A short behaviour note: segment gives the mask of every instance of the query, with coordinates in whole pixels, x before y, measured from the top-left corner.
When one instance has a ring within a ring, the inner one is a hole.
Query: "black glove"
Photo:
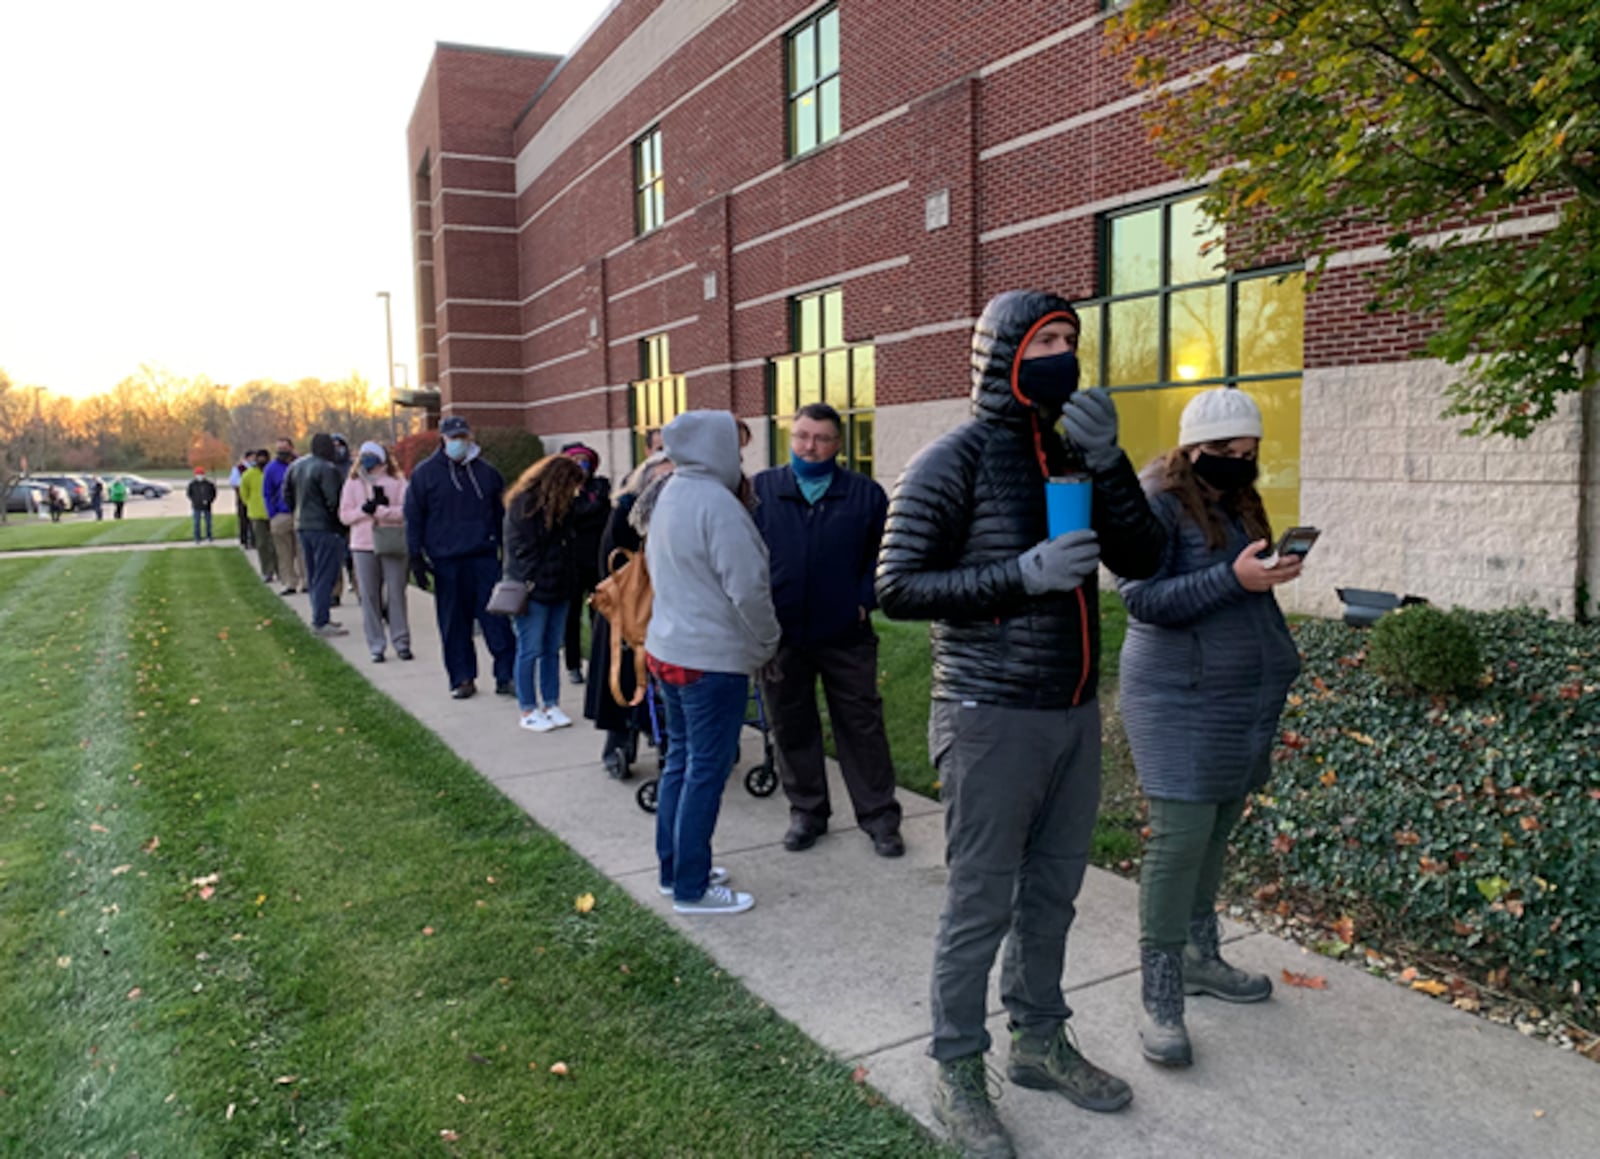
[[[388,506],[389,502],[384,488],[380,485],[375,485],[373,489],[373,500],[376,506]]]
[[[361,511],[369,516],[374,515],[379,504],[378,499],[375,497],[361,505]]]
[[[421,590],[430,592],[432,585],[432,574],[425,556],[421,553],[410,556],[409,563],[409,568],[412,579]]]

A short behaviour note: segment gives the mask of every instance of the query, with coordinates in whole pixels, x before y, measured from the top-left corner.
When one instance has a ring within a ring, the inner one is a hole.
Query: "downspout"
[[[1580,444],[1577,543],[1577,567],[1575,579],[1575,617],[1578,622],[1587,622],[1600,614],[1600,385],[1596,385],[1596,351],[1592,342],[1579,351],[1582,387],[1579,406]],[[1593,334],[1599,326],[1585,326],[1586,333]]]

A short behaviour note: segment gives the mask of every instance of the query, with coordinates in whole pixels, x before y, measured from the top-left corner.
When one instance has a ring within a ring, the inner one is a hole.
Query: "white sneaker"
[[[548,732],[555,727],[544,710],[536,708],[522,715],[519,725],[524,729],[536,732]]]
[[[571,726],[573,722],[569,716],[558,706],[551,706],[542,710],[546,718],[552,727],[558,728]]]
[[[710,872],[708,886],[721,886],[726,885],[730,878],[729,872],[725,867],[713,866]],[[672,885],[662,885],[658,883],[658,890],[662,896],[671,897],[675,891]]]
[[[755,899],[750,894],[731,890],[724,886],[710,886],[701,899],[692,902],[674,901],[673,911],[680,914],[734,914],[743,912],[753,907]]]

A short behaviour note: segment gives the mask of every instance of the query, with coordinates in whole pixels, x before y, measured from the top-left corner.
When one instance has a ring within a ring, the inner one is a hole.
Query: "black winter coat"
[[[504,575],[508,579],[532,584],[528,597],[545,604],[565,603],[578,594],[579,570],[575,547],[573,521],[570,514],[548,527],[542,511],[530,510],[529,494],[525,492],[507,504],[503,536],[505,546]]]
[[[813,503],[807,502],[789,465],[762,471],[752,481],[759,503],[752,514],[769,551],[772,597],[785,644],[792,646],[824,646],[851,642],[870,632],[859,611],[876,607],[873,575],[884,526],[888,500],[881,486],[867,476],[840,467],[835,470],[828,487]]]
[[[609,521],[612,508],[609,478],[597,476],[586,481],[575,502],[571,513],[578,570],[578,581],[584,591],[592,590],[604,572],[600,559],[601,541]]]
[[[875,582],[880,606],[891,619],[932,619],[933,698],[1032,709],[1061,709],[1085,703],[1096,695],[1099,654],[1098,591],[1094,575],[1073,592],[1028,596],[1022,581],[1019,556],[1047,538],[1045,475],[1084,469],[1081,460],[1012,388],[1014,358],[1042,318],[1057,312],[1076,318],[1068,302],[1053,295],[1028,292],[1002,295],[990,304],[975,328],[972,350],[974,418],[920,451],[895,483]],[[1161,564],[1167,533],[1152,513],[1125,454],[1110,468],[1093,473],[1092,526],[1098,534],[1102,561],[1115,574],[1139,579],[1153,574]]]

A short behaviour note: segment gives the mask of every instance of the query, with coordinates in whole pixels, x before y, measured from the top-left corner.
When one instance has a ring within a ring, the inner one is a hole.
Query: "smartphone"
[[[1266,566],[1272,567],[1281,559],[1287,556],[1302,558],[1307,555],[1320,535],[1319,529],[1312,527],[1293,527],[1284,532],[1278,543],[1267,558]]]

